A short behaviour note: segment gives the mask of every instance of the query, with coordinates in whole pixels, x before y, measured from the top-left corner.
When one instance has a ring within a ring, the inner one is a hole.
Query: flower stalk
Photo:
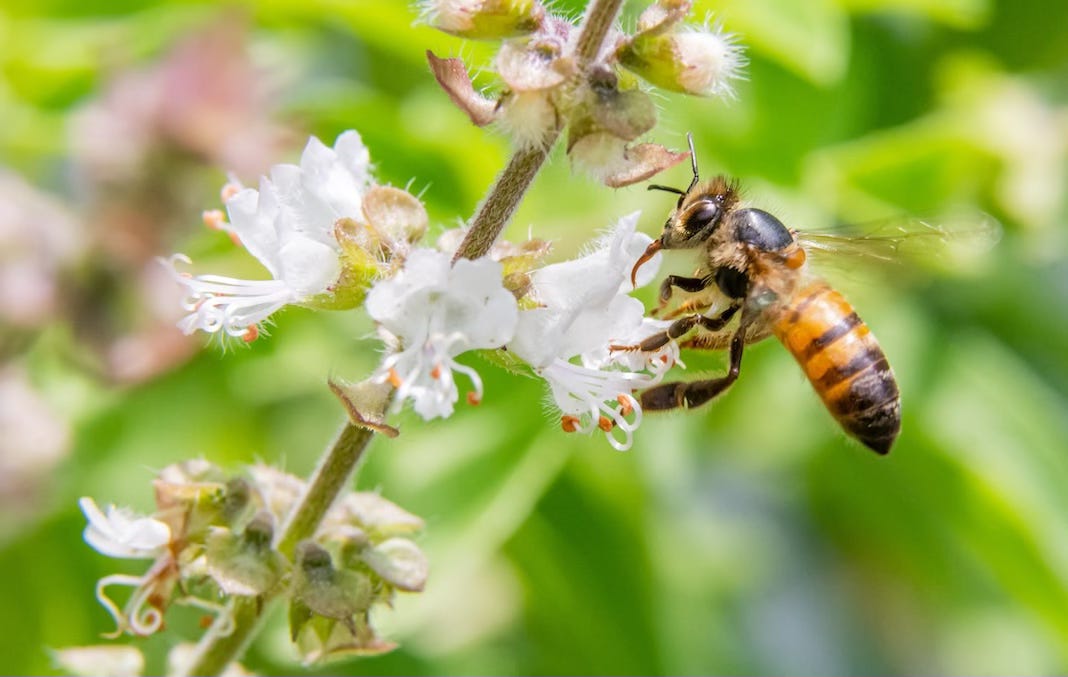
[[[564,127],[563,120],[557,120],[552,129],[548,131],[541,144],[516,150],[508,164],[499,176],[473,218],[470,230],[456,252],[455,259],[464,258],[475,259],[485,255],[513,216],[520,202],[557,141]],[[576,45],[576,57],[578,61],[578,71],[582,74],[601,51],[605,38],[621,10],[623,0],[592,0],[587,9]]]

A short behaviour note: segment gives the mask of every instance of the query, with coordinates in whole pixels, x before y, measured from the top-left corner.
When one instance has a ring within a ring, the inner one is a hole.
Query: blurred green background
[[[692,130],[704,173],[728,172],[743,178],[749,198],[797,227],[975,207],[994,214],[1005,226],[1001,243],[987,258],[934,275],[845,271],[840,284],[879,337],[903,389],[903,432],[891,456],[879,459],[843,437],[785,350],[771,340],[748,350],[740,382],[700,413],[648,416],[630,453],[614,453],[601,437],[565,436],[545,409],[542,384],[478,364],[487,386],[484,405],[427,425],[405,411],[398,440],[377,442],[358,480],[428,520],[422,543],[432,562],[430,588],[380,615],[379,626],[403,646],[391,655],[316,669],[319,673],[1058,674],[1068,672],[1068,126],[1068,3],[1046,0],[727,0],[696,3],[745,44],[750,63],[735,102],[659,96],[661,121],[650,140],[678,148]],[[310,132],[329,142],[346,127],[361,131],[382,180],[421,191],[438,230],[467,218],[509,155],[506,138],[473,127],[437,88],[425,65],[426,48],[486,67],[493,51],[412,24],[416,12],[404,2],[304,0],[233,4],[6,0],[0,12],[0,598],[0,671],[10,674],[52,672],[47,648],[97,643],[112,622],[92,597],[95,580],[114,571],[141,572],[143,564],[110,560],[84,546],[78,496],[151,510],[153,471],[197,455],[233,468],[260,458],[305,476],[341,422],[342,413],[324,385],[328,375],[359,379],[374,369],[379,348],[365,316],[290,309],[279,315],[271,337],[232,350],[173,333],[174,301],[152,258],[181,250],[214,272],[257,270],[225,237],[199,226],[201,209],[216,208],[228,168],[249,183],[272,162],[293,161]],[[673,198],[636,187],[613,191],[572,173],[559,148],[512,223],[510,233],[555,239],[557,259],[570,256],[599,229],[638,208],[645,232],[658,233]],[[290,674],[296,667],[280,617],[253,644],[244,664],[262,674]],[[167,633],[140,643],[158,674],[169,642],[197,637],[196,617],[176,609]],[[691,358],[691,372],[723,368],[721,357]],[[677,167],[656,180],[686,186],[689,168]],[[571,0],[555,7],[576,16],[584,3]],[[630,22],[644,4],[627,5]]]

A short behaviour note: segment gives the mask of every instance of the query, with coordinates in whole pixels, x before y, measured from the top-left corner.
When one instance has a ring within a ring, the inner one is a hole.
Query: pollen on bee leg
[[[575,432],[581,427],[581,423],[578,417],[571,415],[565,415],[561,417],[561,426],[564,432],[570,433]]]
[[[805,251],[798,246],[795,250],[785,257],[785,265],[791,269],[798,269],[805,263],[806,259]]]
[[[395,369],[391,367],[387,373],[387,381],[395,388],[400,388],[402,384],[401,380]]]
[[[475,406],[479,405],[481,402],[481,398],[477,392],[473,391],[468,391],[466,397],[468,404]]]
[[[603,431],[607,433],[611,431],[615,425],[615,422],[607,416],[601,415],[598,420],[598,427]]]
[[[629,416],[633,411],[633,406],[629,397],[623,394],[617,395],[617,400],[621,406],[620,413],[625,417]]]
[[[202,214],[202,222],[208,227],[214,230],[221,230],[225,221],[225,214],[220,210],[205,210]]]
[[[241,337],[242,340],[247,343],[250,343],[256,340],[259,336],[259,331],[258,326],[253,324],[248,326],[245,332]]]

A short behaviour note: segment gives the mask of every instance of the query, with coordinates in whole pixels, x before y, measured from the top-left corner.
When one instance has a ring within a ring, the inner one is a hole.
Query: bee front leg
[[[650,352],[658,350],[672,340],[678,339],[696,326],[700,326],[704,330],[712,332],[718,331],[724,327],[738,311],[740,305],[731,305],[716,317],[710,318],[698,313],[686,316],[673,322],[667,329],[650,336],[638,344],[628,346],[612,345],[608,348],[613,351],[635,351]]]
[[[698,292],[703,290],[712,284],[712,279],[708,277],[686,277],[675,275],[668,275],[663,281],[660,286],[659,293],[659,302],[661,307],[667,304],[670,300],[675,287],[687,292],[693,293]]]
[[[722,378],[695,381],[666,383],[643,391],[639,397],[642,408],[646,411],[668,410],[678,408],[691,408],[699,406],[711,400],[729,388],[738,378],[745,341],[747,327],[744,323],[733,335],[730,345],[730,366],[727,374]]]

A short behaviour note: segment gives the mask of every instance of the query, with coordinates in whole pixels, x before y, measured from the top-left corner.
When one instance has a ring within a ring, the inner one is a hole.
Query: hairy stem
[[[313,536],[324,515],[348,484],[373,435],[371,430],[346,423],[331,446],[323,456],[305,492],[276,541],[278,551],[291,561],[298,542]],[[193,660],[185,669],[185,675],[219,675],[229,664],[240,658],[248,644],[255,635],[267,611],[286,589],[283,584],[257,598],[234,596],[229,604],[230,618],[220,616],[200,640]],[[224,632],[232,619],[232,632]]]
[[[534,178],[544,163],[563,130],[563,121],[558,121],[552,129],[548,131],[542,143],[535,148],[523,148],[516,151],[480,205],[471,223],[471,227],[457,251],[455,258],[478,258],[486,254],[510,220]],[[588,7],[581,26],[575,53],[580,73],[584,73],[589,63],[597,57],[601,50],[606,36],[617,17],[622,5],[622,0],[592,0]]]

